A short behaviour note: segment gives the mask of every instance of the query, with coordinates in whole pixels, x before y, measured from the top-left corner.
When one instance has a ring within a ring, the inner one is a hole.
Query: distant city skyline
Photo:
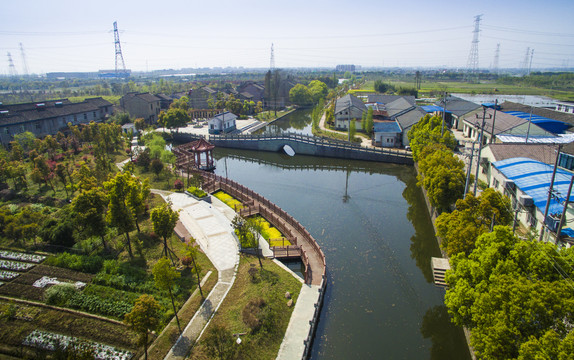
[[[447,1],[435,3],[418,0],[406,2],[365,0],[361,2],[335,0],[279,1],[266,2],[257,0],[208,2],[178,0],[164,3],[147,1],[100,1],[96,2],[23,0],[2,3],[3,17],[0,28],[0,74],[10,75],[8,51],[18,73],[74,72],[95,71],[115,68],[113,22],[117,20],[126,68],[136,71],[209,67],[269,68],[271,43],[274,44],[275,66],[279,68],[306,67],[322,67],[333,68],[338,64],[353,64],[365,67],[432,67],[465,68],[471,46],[474,16],[483,14],[479,38],[479,69],[492,68],[497,44],[500,44],[499,68],[521,68],[528,48],[533,49],[532,69],[574,67],[574,29],[571,18],[574,13],[574,1],[567,0],[531,1]],[[26,64],[22,58],[20,43],[24,49]]]

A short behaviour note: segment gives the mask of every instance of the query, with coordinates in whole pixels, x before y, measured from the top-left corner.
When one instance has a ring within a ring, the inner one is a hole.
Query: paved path
[[[179,193],[168,194],[164,192],[158,192],[167,200],[172,201],[172,209],[180,211],[180,222],[185,229],[196,241],[218,271],[218,281],[200,308],[185,328],[182,334],[165,358],[167,360],[184,359],[193,345],[199,338],[212,317],[225,298],[235,279],[236,270],[239,262],[239,248],[230,222],[236,214],[232,209],[212,197],[214,204],[198,201],[187,195]]]

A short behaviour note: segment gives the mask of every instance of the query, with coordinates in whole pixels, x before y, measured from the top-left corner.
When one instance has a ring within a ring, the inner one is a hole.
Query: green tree
[[[427,192],[431,205],[437,208],[439,212],[449,210],[450,206],[464,194],[465,180],[464,163],[453,154],[451,150],[440,144],[436,144],[425,148],[419,164],[419,174],[417,178],[419,186],[423,186]]]
[[[349,133],[349,141],[354,141],[355,136],[356,132],[356,121],[353,119],[350,120],[350,121],[348,133]]]
[[[152,270],[153,275],[156,286],[161,290],[168,292],[171,299],[172,304],[179,332],[181,335],[181,329],[176,306],[174,300],[173,289],[175,285],[176,281],[180,276],[180,273],[175,270],[175,268],[170,265],[170,262],[167,257],[163,257],[155,264]]]
[[[140,232],[139,222],[138,218],[145,214],[146,210],[146,203],[148,198],[150,194],[150,190],[149,179],[145,178],[142,182],[137,178],[131,177],[129,184],[129,192],[127,201],[133,215],[137,231]],[[128,174],[130,172],[125,172]]]
[[[328,89],[327,85],[323,82],[318,80],[314,80],[309,83],[308,87],[307,87],[312,99],[314,104],[317,104],[320,100],[325,98],[326,97],[328,93]]]
[[[170,130],[176,128],[185,127],[187,123],[191,121],[191,118],[187,111],[181,108],[169,108],[166,113],[163,111],[159,114],[158,121],[161,126]]]
[[[366,132],[368,135],[372,135],[373,133],[374,120],[373,119],[373,109],[372,107],[368,109],[366,117]]]
[[[171,237],[173,233],[174,229],[179,218],[179,214],[171,208],[171,203],[167,203],[152,209],[150,217],[152,222],[153,230],[157,235],[162,237],[164,242],[164,254],[166,258],[172,256],[168,253],[169,249],[167,239]]]
[[[308,105],[314,102],[311,94],[306,86],[302,84],[296,84],[289,92],[289,98],[292,103],[298,105]]]
[[[513,235],[510,228],[496,225],[493,232],[481,234],[476,242],[476,248],[468,256],[462,252],[450,258],[452,270],[447,272],[446,280],[449,285],[444,299],[455,324],[468,327],[471,331],[471,343],[478,358],[493,359],[508,359],[521,358],[553,358],[546,354],[537,352],[538,343],[557,343],[555,335],[561,343],[551,348],[572,349],[572,315],[574,311],[574,297],[570,278],[574,275],[574,254],[572,249],[557,249],[554,244],[520,240]]]
[[[409,140],[409,144],[413,152],[413,159],[418,162],[420,154],[426,146],[439,143],[444,145],[450,149],[454,149],[456,145],[456,140],[450,131],[445,131],[442,136],[441,133],[442,118],[437,116],[432,117],[427,114],[416,124],[412,126],[411,130],[407,134]]]
[[[509,225],[512,219],[510,199],[492,188],[488,188],[481,193],[480,197],[475,197],[470,193],[463,199],[456,200],[456,209],[451,213],[444,212],[436,218],[437,236],[442,239],[441,246],[450,258],[461,251],[469,255],[475,247],[476,239],[482,234],[490,230],[493,225]]]
[[[163,162],[159,159],[153,159],[150,164],[150,168],[152,172],[156,175],[156,178],[159,178],[159,174],[160,174],[164,167],[164,166]]]
[[[134,121],[135,128],[140,132],[142,132],[146,127],[146,123],[144,118],[136,118]]]
[[[192,266],[191,271],[196,274],[198,286],[202,300],[204,297],[203,292],[202,292],[200,275],[201,271],[201,268],[197,261],[196,261],[198,253],[198,249],[189,243],[186,247],[185,254],[186,258],[189,259],[190,263]]]
[[[76,225],[88,236],[99,236],[105,249],[107,249],[107,245],[105,241],[105,235],[107,231],[107,226],[105,216],[106,205],[109,203],[104,190],[98,187],[80,192],[72,201],[72,208],[76,215]]]
[[[140,341],[144,348],[145,359],[147,360],[148,356],[147,350],[148,346],[148,332],[157,329],[159,324],[158,318],[160,306],[153,296],[144,294],[137,299],[131,312],[126,314],[124,318],[124,322],[131,326],[136,332],[140,334]]]
[[[118,231],[125,234],[128,247],[128,252],[130,257],[133,258],[133,254],[131,246],[131,242],[129,234],[130,231],[134,230],[134,219],[135,215],[131,206],[129,198],[132,191],[131,187],[133,182],[131,174],[128,172],[123,173],[117,173],[115,177],[104,183],[104,187],[107,191],[108,199],[108,211],[106,217],[107,222],[118,229]]]

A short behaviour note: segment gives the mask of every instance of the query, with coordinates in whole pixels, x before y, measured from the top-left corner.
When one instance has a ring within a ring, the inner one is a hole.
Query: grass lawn
[[[525,95],[538,95],[551,97],[565,100],[574,98],[574,93],[567,91],[539,88],[526,86],[499,84],[493,81],[483,81],[477,84],[453,81],[428,81],[423,79],[419,93],[419,97],[435,96],[435,93],[446,91],[450,93],[502,94]],[[383,82],[391,84],[397,87],[410,88],[414,88],[414,83],[390,79],[383,79]],[[358,95],[363,91],[374,92],[374,80],[369,80],[364,83],[359,91],[354,94]]]
[[[238,352],[228,358],[254,359],[275,359],[292,313],[294,307],[288,307],[285,292],[290,292],[295,304],[302,286],[301,282],[270,260],[263,258],[263,269],[259,268],[257,257],[248,255],[242,255],[236,279],[230,291],[202,337],[200,344],[192,349],[191,358],[196,359],[210,359],[205,341],[214,326],[223,326],[229,334],[247,333],[241,336],[242,342],[238,347],[234,342],[229,345]],[[260,298],[265,303],[254,317],[261,320],[259,330],[252,330],[244,320],[244,309],[247,317],[255,313],[245,310],[249,303]]]
[[[167,354],[179,336],[179,332],[175,318],[172,319],[172,320],[164,329],[148,350],[149,359],[163,359]],[[178,313],[182,329],[187,325],[201,305],[203,300],[198,292],[194,297],[190,298],[183,306]],[[214,271],[202,288],[204,296],[206,297],[216,284],[218,276],[217,271]]]

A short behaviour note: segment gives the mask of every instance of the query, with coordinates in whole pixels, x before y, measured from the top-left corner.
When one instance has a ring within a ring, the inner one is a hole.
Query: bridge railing
[[[378,149],[361,147],[361,145],[342,140],[312,136],[308,135],[293,133],[280,133],[282,134],[270,135],[265,134],[251,135],[232,135],[228,134],[224,135],[209,135],[209,141],[225,140],[238,141],[269,141],[273,140],[288,141],[293,141],[310,144],[317,146],[333,147],[380,155],[389,155],[407,158],[412,158],[411,153],[406,151],[395,148],[384,148]]]

